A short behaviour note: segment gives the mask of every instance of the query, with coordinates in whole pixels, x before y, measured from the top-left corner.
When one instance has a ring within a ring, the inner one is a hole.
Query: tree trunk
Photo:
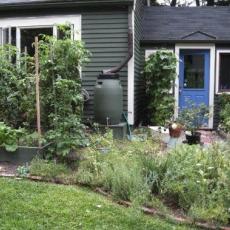
[[[171,7],[175,7],[177,3],[177,0],[172,0],[170,4]]]

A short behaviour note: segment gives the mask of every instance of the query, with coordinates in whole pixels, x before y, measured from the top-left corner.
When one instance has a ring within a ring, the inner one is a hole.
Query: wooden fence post
[[[40,105],[40,88],[39,84],[40,84],[39,70],[39,66],[38,43],[38,37],[35,37],[35,71],[36,87],[36,104],[37,120],[37,130],[39,137],[39,147],[41,147],[40,136],[41,138],[41,122]]]

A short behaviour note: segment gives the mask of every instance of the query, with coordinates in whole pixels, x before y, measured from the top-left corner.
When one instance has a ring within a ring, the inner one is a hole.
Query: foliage
[[[187,131],[191,131],[192,134],[203,125],[206,124],[206,126],[208,126],[207,121],[208,123],[209,113],[209,108],[204,104],[197,105],[191,101],[188,102],[188,107],[179,112],[179,116],[177,121],[182,124]]]
[[[174,96],[170,92],[173,86],[174,81],[176,76],[176,65],[177,61],[176,56],[172,52],[168,52],[165,50],[160,50],[150,56],[146,62],[144,71],[145,73],[146,93],[148,97],[148,107],[149,109],[151,122],[156,125],[164,125],[166,121],[172,117],[174,109]]]
[[[89,53],[84,47],[84,44],[80,41],[75,41],[71,39],[69,25],[61,25],[58,31],[62,33],[62,40],[47,36],[43,36],[39,43],[40,81],[41,120],[43,132],[47,142],[52,142],[56,143],[55,148],[49,150],[54,154],[65,156],[71,151],[88,144],[85,134],[85,128],[82,122],[83,101],[80,74],[80,69],[83,64],[88,61]],[[31,134],[35,127],[36,121],[36,114],[34,64],[34,58],[24,54],[19,55],[17,49],[10,45],[0,46],[0,82],[1,86],[0,97],[0,118],[8,125],[15,128],[23,127],[26,128],[28,136],[23,141],[33,141],[35,135]]]
[[[5,148],[7,151],[12,152],[16,151],[16,150],[18,146],[18,141],[20,137],[24,134],[24,130],[22,129],[14,129],[8,126],[3,122],[0,122],[0,146]]]
[[[33,175],[38,175],[47,179],[51,179],[62,175],[63,174],[68,174],[70,170],[63,164],[58,164],[52,161],[43,160],[43,159],[36,158],[31,162],[30,169],[30,174]]]
[[[110,136],[110,130],[102,136],[103,144],[97,143],[96,140],[100,139],[100,134],[95,134],[89,139],[94,140],[89,147],[82,149],[80,162],[77,171],[72,172],[67,170],[65,165],[59,164],[38,159],[33,161],[30,169],[32,174],[52,179],[58,178],[62,178],[71,183],[80,183],[94,187],[100,187],[111,194],[116,199],[120,199],[129,200],[136,205],[151,205],[165,211],[169,212],[165,205],[181,208],[188,215],[197,220],[202,220],[217,223],[228,223],[229,219],[230,195],[230,159],[229,155],[230,151],[229,144],[214,144],[208,148],[204,148],[197,146],[182,145],[167,152],[161,152],[159,143],[150,137],[144,141],[113,141],[109,144]],[[100,152],[100,147],[109,146],[110,151],[105,154]]]
[[[64,39],[56,39],[45,35],[39,43],[40,75],[41,75],[41,92],[42,114],[42,123],[45,128],[49,130],[46,135],[47,140],[56,143],[55,149],[53,149],[53,153],[63,156],[68,155],[70,151],[82,146],[87,145],[87,140],[84,131],[84,126],[81,120],[83,108],[83,98],[81,92],[80,68],[82,64],[88,61],[89,52],[84,48],[84,44],[80,41],[72,40],[68,35],[68,30]],[[62,29],[65,35],[65,27],[61,26],[60,29]]]
[[[18,176],[22,177],[26,177],[29,173],[29,169],[28,165],[22,165],[24,166],[19,166],[16,171]]]
[[[227,94],[223,94],[219,96],[220,98],[220,109],[221,107],[220,114],[220,124],[219,128],[224,130],[226,132],[230,132],[230,96]]]
[[[33,65],[32,58],[24,54],[17,56],[17,65],[15,62],[17,51],[15,47],[10,45],[5,45],[0,47],[0,83],[1,87],[0,96],[0,116],[2,121],[11,126],[15,128],[25,125],[28,123],[33,124],[35,117],[35,90],[33,71]]]
[[[207,149],[203,149],[198,146],[193,146],[183,145],[173,150],[166,156],[161,159],[153,168],[153,182],[157,187],[157,191],[166,199],[182,208],[195,218],[200,219],[204,218],[206,220],[216,222],[228,223],[230,199],[230,188],[229,177],[230,173],[229,168],[230,164],[229,153],[229,146],[214,145]]]

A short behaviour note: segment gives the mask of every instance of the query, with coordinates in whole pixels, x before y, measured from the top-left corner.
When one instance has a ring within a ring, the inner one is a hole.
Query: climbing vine
[[[176,74],[176,67],[177,59],[174,53],[164,50],[160,50],[150,55],[145,64],[144,73],[145,73],[145,77],[146,93],[148,100],[149,119],[152,124],[157,125],[164,125],[166,121],[170,119],[173,115],[174,107],[174,95],[169,91],[173,88],[173,84],[175,80]]]

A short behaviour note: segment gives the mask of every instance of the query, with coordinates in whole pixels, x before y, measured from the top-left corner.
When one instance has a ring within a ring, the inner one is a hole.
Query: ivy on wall
[[[150,123],[154,125],[165,125],[166,121],[171,119],[173,115],[175,102],[174,95],[170,91],[172,88],[175,80],[176,74],[176,69],[177,59],[174,53],[163,50],[159,50],[154,53],[150,55],[145,64],[144,71],[145,75],[146,93],[148,100],[148,108],[150,120]]]

